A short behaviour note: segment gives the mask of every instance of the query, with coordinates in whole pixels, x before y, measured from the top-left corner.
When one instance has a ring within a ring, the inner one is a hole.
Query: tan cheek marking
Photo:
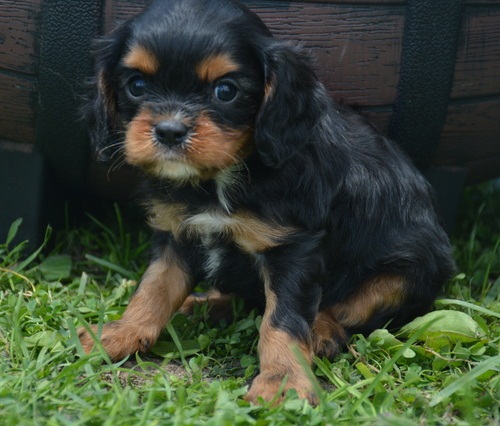
[[[197,121],[191,138],[187,146],[187,160],[192,164],[201,169],[222,169],[241,162],[245,158],[249,155],[252,149],[251,142],[253,138],[253,133],[249,130],[239,130],[223,129],[218,126],[205,114],[201,114]]]
[[[221,77],[229,73],[237,71],[239,69],[239,65],[232,60],[229,55],[225,54],[221,54],[206,58],[198,64],[196,68],[196,72],[201,81],[208,82],[212,82]]]
[[[142,46],[137,45],[132,47],[130,51],[124,56],[123,62],[127,67],[138,70],[145,74],[152,75],[156,73],[159,69],[160,63],[157,57]]]
[[[125,151],[127,162],[130,164],[144,167],[153,164],[157,151],[153,140],[151,131],[153,123],[153,119],[151,115],[148,111],[142,111],[128,124],[125,142]]]
[[[343,326],[349,327],[361,325],[367,323],[377,311],[387,309],[399,305],[404,301],[405,291],[405,282],[401,276],[382,275],[362,285],[362,287],[345,301],[332,307],[331,310],[333,314]]]

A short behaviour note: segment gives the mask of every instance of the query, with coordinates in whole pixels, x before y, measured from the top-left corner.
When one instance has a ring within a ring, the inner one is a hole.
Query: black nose
[[[188,132],[187,126],[180,122],[176,121],[166,121],[168,120],[157,123],[154,129],[155,135],[158,142],[164,144],[168,146],[174,146],[182,143],[184,139]]]

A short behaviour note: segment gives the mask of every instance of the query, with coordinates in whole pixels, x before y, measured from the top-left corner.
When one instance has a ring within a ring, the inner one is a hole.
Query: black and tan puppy
[[[121,320],[104,325],[99,339],[113,360],[150,349],[173,314],[182,306],[199,280],[210,281],[221,294],[235,294],[264,310],[259,343],[260,371],[246,397],[255,402],[258,396],[270,401],[285,381],[284,390],[293,389],[314,403],[313,389],[296,356],[297,348],[309,363],[315,353],[333,357],[352,333],[367,332],[387,324],[394,328],[427,311],[453,269],[448,239],[438,220],[429,185],[394,144],[376,133],[358,116],[332,102],[301,51],[275,39],[258,17],[233,0],[156,0],[140,15],[129,21],[98,42],[94,99],[88,109],[92,140],[103,155],[117,148],[128,163],[143,170],[147,183],[144,195],[155,240],[151,263]],[[82,328],[79,335],[85,351],[91,351],[95,340]]]

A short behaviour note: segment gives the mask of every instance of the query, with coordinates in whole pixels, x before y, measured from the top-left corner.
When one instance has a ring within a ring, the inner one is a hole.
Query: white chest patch
[[[158,201],[153,201],[150,208],[150,224],[153,228],[172,233],[176,239],[199,239],[207,248],[214,239],[220,238],[231,241],[237,245],[242,251],[249,253],[257,253],[281,245],[289,234],[294,232],[294,228],[282,226],[262,220],[248,211],[237,211],[233,213],[227,213],[219,209],[212,209],[189,215],[187,207],[180,204],[168,204]]]

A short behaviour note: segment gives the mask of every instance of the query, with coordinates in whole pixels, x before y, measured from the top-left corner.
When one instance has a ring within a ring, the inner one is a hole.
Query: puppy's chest
[[[292,227],[281,226],[265,220],[246,210],[239,210],[229,214],[221,208],[209,208],[190,211],[187,206],[179,203],[165,203],[154,199],[149,208],[149,223],[155,229],[172,233],[175,239],[181,241],[198,241],[208,248],[213,247],[216,243],[223,244],[234,244],[242,251],[246,253],[257,253],[262,252],[282,244],[293,231]]]

